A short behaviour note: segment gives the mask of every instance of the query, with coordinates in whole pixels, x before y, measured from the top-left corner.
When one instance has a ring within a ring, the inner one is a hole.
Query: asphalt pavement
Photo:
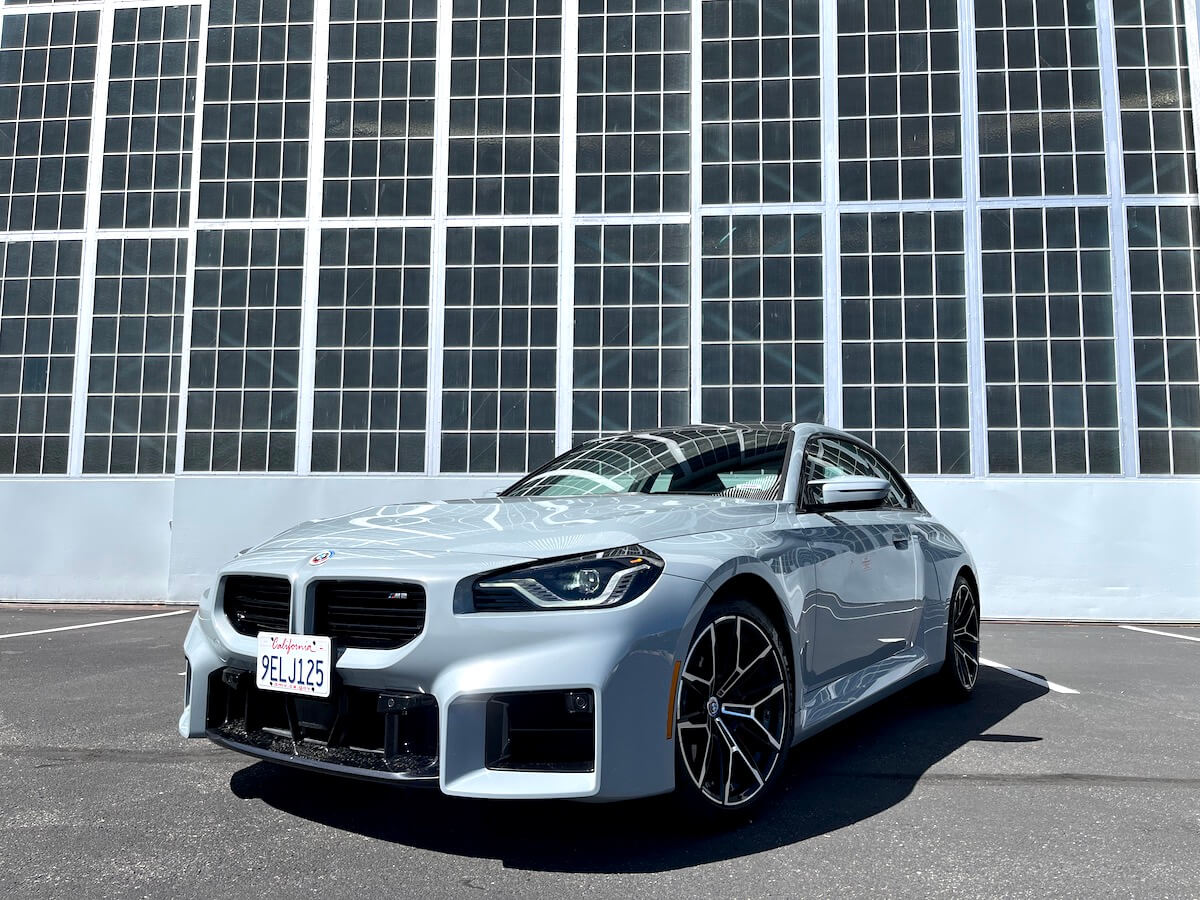
[[[984,667],[975,697],[966,704],[943,706],[918,686],[883,702],[794,750],[780,800],[736,831],[700,830],[664,798],[618,804],[481,802],[447,798],[432,790],[391,788],[276,767],[176,734],[184,682],[181,643],[192,613],[179,610],[0,606],[0,894],[8,898],[43,897],[261,898],[336,897],[641,897],[1200,897],[1200,628],[1164,626],[1155,634],[1113,626],[984,624],[983,655],[1000,666]]]

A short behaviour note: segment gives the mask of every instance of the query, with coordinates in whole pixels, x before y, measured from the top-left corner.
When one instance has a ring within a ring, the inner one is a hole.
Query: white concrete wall
[[[48,599],[126,601],[160,601],[166,596],[171,543],[172,479],[56,479],[39,476],[35,479],[0,478],[0,599]]]
[[[374,505],[422,500],[482,496],[511,482],[512,477],[455,477],[305,476],[241,477],[183,476],[176,478],[174,539],[171,546],[169,597],[175,601],[194,601],[211,582],[215,571],[239,551],[302,521],[331,516]]]
[[[240,550],[297,522],[383,503],[482,495],[509,480],[495,477],[184,476],[173,479],[0,479],[0,598],[151,601],[194,601],[210,582],[216,569]],[[1057,478],[913,479],[914,487],[930,509],[967,540],[979,567],[986,615],[996,617],[1200,620],[1200,479],[1077,479]]]
[[[979,572],[985,616],[1178,620],[1200,620],[1200,480],[1069,479],[1058,476],[1044,479],[911,479],[915,489],[930,510],[963,537],[974,555]]]

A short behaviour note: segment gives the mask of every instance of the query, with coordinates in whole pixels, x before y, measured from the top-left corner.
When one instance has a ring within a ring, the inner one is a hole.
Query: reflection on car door
[[[818,525],[807,530],[815,560],[815,591],[805,605],[807,648],[804,673],[806,688],[815,688],[862,669],[912,645],[922,612],[920,551],[911,525],[914,515],[910,499],[888,470],[862,446],[833,438],[820,438],[811,443],[805,473],[816,480],[850,474],[888,478],[894,488],[880,508],[820,512]]]

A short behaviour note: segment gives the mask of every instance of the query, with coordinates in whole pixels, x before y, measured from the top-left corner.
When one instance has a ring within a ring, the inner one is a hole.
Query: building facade
[[[293,521],[388,502],[480,494],[593,435],[696,421],[825,420],[871,440],[910,476],[931,508],[965,533],[982,567],[987,613],[1015,616],[1200,619],[1200,310],[1200,215],[1193,102],[1200,71],[1196,6],[1187,0],[221,0],[195,6],[132,0],[7,1],[0,10],[0,355],[0,597],[193,600],[224,558]]]

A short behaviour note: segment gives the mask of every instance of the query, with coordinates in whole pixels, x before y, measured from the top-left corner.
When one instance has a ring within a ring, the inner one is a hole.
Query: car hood
[[[777,516],[778,504],[747,499],[704,496],[658,496],[625,494],[596,497],[554,498],[513,498],[413,503],[367,508],[344,516],[304,523],[288,530],[254,548],[249,555],[289,556],[327,551],[351,551],[362,556],[392,555],[433,556],[445,553],[465,553],[521,559],[548,558],[679,536],[770,524]]]

